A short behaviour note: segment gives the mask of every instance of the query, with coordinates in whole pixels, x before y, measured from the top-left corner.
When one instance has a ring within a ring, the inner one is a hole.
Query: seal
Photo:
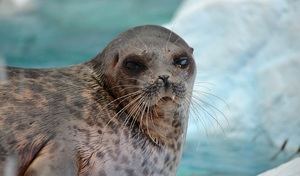
[[[139,175],[164,176],[175,175],[180,160],[187,127],[188,114],[196,71],[192,48],[181,38],[173,32],[163,27],[152,25],[146,25],[133,28],[121,34],[115,39],[99,54],[93,59],[84,63],[64,68],[42,69],[31,69],[10,67],[0,68],[0,73],[5,71],[6,79],[0,80],[0,174],[13,170],[19,176],[45,175],[49,176],[56,175],[104,176],[121,175],[135,176]],[[15,170],[7,167],[12,159],[16,161]]]

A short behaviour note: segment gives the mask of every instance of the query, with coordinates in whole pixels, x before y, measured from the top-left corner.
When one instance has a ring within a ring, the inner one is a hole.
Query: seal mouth
[[[172,98],[168,96],[165,96],[160,99],[163,101],[173,101],[173,99]]]
[[[174,101],[175,99],[175,95],[173,98],[168,96],[165,96],[163,97],[159,100],[164,101]]]

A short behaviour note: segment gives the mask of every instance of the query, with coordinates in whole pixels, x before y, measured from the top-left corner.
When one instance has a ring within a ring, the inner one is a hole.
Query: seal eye
[[[136,73],[140,72],[144,70],[145,70],[146,66],[143,64],[137,61],[133,60],[126,60],[124,63],[124,67],[131,72]]]
[[[187,68],[189,64],[189,60],[188,57],[184,56],[180,57],[175,59],[174,60],[173,64],[178,67],[182,69],[183,69]]]

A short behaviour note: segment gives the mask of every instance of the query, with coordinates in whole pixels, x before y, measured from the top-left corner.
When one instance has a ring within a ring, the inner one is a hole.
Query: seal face
[[[2,167],[7,161],[7,156],[15,156],[18,163],[17,171],[18,175],[148,175],[175,175],[180,158],[187,128],[188,112],[196,71],[192,48],[176,34],[160,26],[147,25],[133,28],[121,34],[115,39],[95,58],[85,63],[67,68],[42,70],[14,68],[7,67],[8,79],[0,82],[0,173],[6,168]]]

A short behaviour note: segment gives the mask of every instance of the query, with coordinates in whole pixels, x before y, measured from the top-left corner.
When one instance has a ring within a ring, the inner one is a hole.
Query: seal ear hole
[[[194,50],[191,46],[190,48],[190,52],[193,53],[194,51]]]
[[[113,66],[114,68],[117,64],[119,60],[119,53],[115,54],[115,55],[113,59]]]

